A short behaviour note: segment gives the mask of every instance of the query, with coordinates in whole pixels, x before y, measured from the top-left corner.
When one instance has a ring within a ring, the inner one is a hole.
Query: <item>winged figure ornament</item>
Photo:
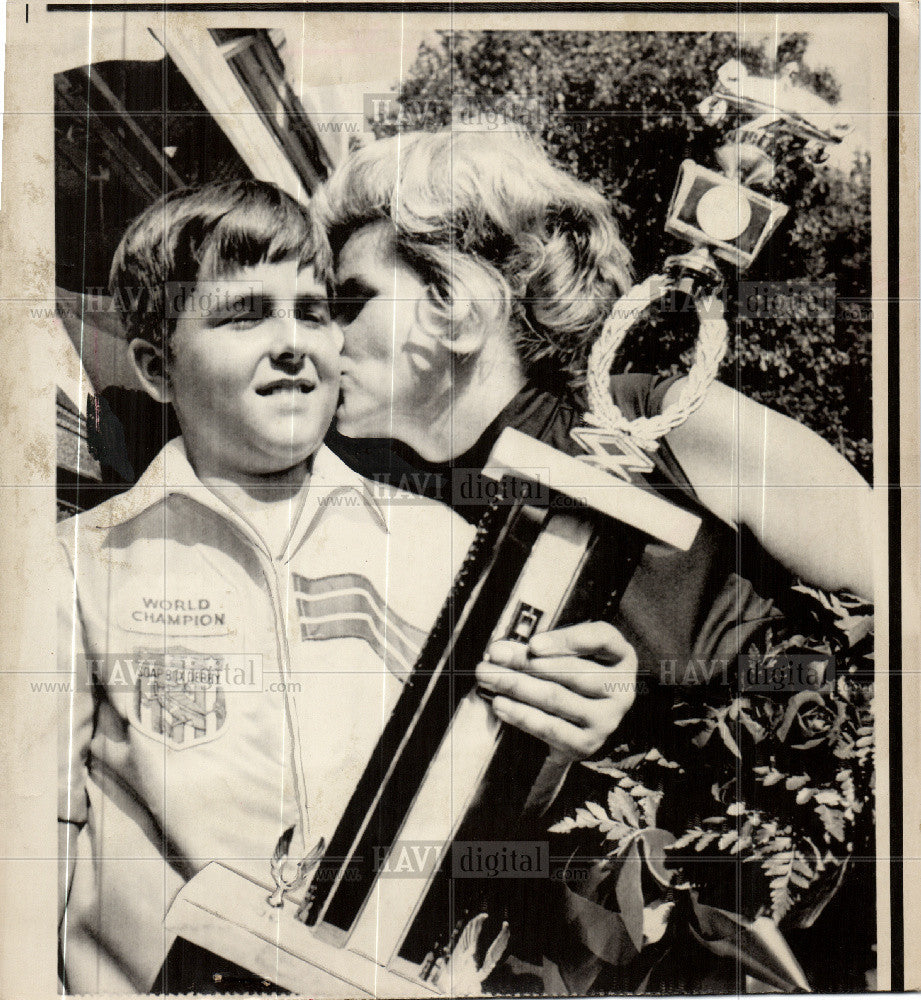
[[[287,858],[295,827],[292,825],[280,836],[270,863],[270,868],[275,887],[267,901],[270,906],[278,908],[282,906],[286,894],[303,888],[309,875],[325,852],[325,841],[322,836],[312,851],[306,856],[298,861]]]

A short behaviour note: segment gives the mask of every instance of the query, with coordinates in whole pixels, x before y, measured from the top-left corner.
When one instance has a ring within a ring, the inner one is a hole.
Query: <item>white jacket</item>
[[[132,490],[58,526],[64,557],[60,605],[58,670],[71,674],[72,692],[61,700],[59,818],[79,826],[74,878],[61,931],[67,984],[70,993],[147,992],[171,945],[161,923],[183,881],[215,858],[270,881],[268,861],[283,830],[299,825],[291,856],[330,834],[365,764],[472,538],[473,529],[445,506],[363,480],[324,447],[316,454],[310,483],[292,503],[291,530],[282,553],[272,553],[253,529],[195,477],[180,439],[168,443]]]

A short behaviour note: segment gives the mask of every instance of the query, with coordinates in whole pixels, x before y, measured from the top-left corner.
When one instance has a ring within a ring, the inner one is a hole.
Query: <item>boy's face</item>
[[[308,459],[320,445],[336,409],[339,387],[339,353],[343,342],[339,329],[330,319],[326,290],[311,267],[299,269],[295,260],[243,268],[222,278],[200,283],[178,318],[170,343],[169,394],[179,418],[189,455],[198,474],[231,480],[286,471]]]

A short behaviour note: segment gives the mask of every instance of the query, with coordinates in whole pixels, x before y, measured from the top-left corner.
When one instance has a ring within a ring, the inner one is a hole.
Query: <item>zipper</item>
[[[309,812],[307,804],[307,785],[303,767],[302,746],[295,697],[289,682],[291,676],[290,645],[288,635],[288,623],[281,603],[277,561],[273,558],[271,562],[271,572],[262,567],[269,587],[275,622],[277,653],[284,685],[283,695],[288,733],[291,744],[291,759],[294,776],[294,789],[296,802],[301,824],[304,850],[308,851],[309,835]]]
[[[294,699],[289,683],[291,672],[287,622],[281,603],[278,573],[278,564],[260,535],[231,509],[219,510],[193,497],[186,498],[221,518],[256,552],[268,589],[275,627],[276,655],[281,671],[284,687],[284,707],[290,747],[291,766],[293,771],[295,800],[302,831],[305,852],[309,841],[309,813],[307,803],[307,786],[303,766],[299,726]]]

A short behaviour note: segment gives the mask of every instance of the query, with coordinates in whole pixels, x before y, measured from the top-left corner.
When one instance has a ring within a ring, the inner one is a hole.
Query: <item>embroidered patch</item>
[[[132,721],[142,732],[178,749],[185,749],[211,740],[221,735],[227,720],[227,706],[225,684],[227,665],[222,657],[200,655],[180,648],[165,652],[140,651],[132,708]]]

